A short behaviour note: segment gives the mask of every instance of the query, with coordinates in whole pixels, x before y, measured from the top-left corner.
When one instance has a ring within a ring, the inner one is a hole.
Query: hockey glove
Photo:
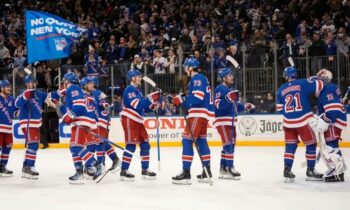
[[[63,122],[69,125],[70,124],[72,123],[75,117],[74,113],[72,113],[72,112],[68,110],[67,112],[63,117]]]
[[[153,92],[148,95],[148,98],[152,104],[153,103],[159,101],[161,93],[161,90],[159,90],[154,92]]]
[[[179,94],[172,98],[174,99],[172,100],[174,105],[176,106],[180,106],[185,100],[186,97],[184,93],[181,93]]]
[[[322,133],[328,130],[329,125],[331,122],[331,120],[326,117],[325,114],[321,114],[323,115],[320,115],[316,126],[317,131]]]
[[[29,90],[25,90],[23,93],[23,97],[25,100],[29,100],[33,98],[36,98],[37,92],[35,89],[27,89]]]
[[[101,101],[100,105],[104,108],[105,111],[109,112],[111,110],[112,106],[113,105],[111,105],[105,101]]]
[[[244,108],[248,111],[249,111],[255,108],[255,105],[251,103],[246,103],[244,106]]]
[[[234,90],[229,92],[228,92],[225,97],[228,102],[232,103],[236,102],[239,98],[239,92],[238,90]]]

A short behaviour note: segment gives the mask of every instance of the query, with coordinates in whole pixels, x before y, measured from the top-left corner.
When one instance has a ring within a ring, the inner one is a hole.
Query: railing
[[[255,102],[258,100],[266,98],[267,93],[275,94],[277,89],[284,81],[282,74],[285,67],[290,65],[287,61],[282,58],[278,47],[275,46],[268,50],[264,47],[258,46],[250,46],[243,44],[238,47],[237,60],[241,66],[240,70],[234,69],[236,80],[235,86],[241,91],[242,102]],[[333,72],[333,81],[340,86],[342,90],[350,84],[350,64],[349,57],[341,55],[338,51],[336,55],[330,56],[309,56],[306,47],[306,54],[302,56],[293,57],[294,62],[299,72],[299,77],[308,77],[315,74],[322,68],[327,68]],[[99,77],[100,84],[99,88],[107,94],[112,103],[119,107],[122,94],[125,87],[128,83],[127,78],[127,73],[131,65],[131,61],[123,61],[117,64],[107,66],[106,74],[100,74]],[[152,68],[148,63],[144,65],[141,71],[155,81],[165,94],[175,94],[181,92],[186,92],[187,84],[189,79],[183,70],[182,64],[188,53],[177,49],[179,63],[175,73],[157,74],[153,73]],[[13,95],[17,96],[20,89],[25,88],[23,79],[26,74],[22,69],[4,68],[0,68],[0,79],[9,79],[13,84]],[[46,91],[50,91],[58,86],[63,75],[68,71],[77,72],[82,76],[86,74],[86,67],[83,65],[70,65],[64,64],[59,68],[53,70],[59,75],[52,79],[53,87],[46,88]],[[215,63],[215,56],[209,58],[203,68],[201,73],[206,74],[212,86],[213,91],[218,82],[217,77],[218,68]],[[42,70],[33,68],[33,73],[39,78],[43,79]],[[154,90],[147,84],[143,84],[144,95]],[[113,116],[118,115],[118,109],[111,113]],[[202,57],[208,58],[208,53],[202,53]],[[218,49],[212,48],[210,50],[213,54]]]

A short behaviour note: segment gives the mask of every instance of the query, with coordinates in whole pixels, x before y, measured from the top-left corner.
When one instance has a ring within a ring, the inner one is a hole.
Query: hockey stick
[[[185,114],[184,116],[184,120],[185,118],[186,125],[189,130],[191,137],[195,145],[196,150],[199,156],[200,160],[202,164],[202,167],[206,175],[210,185],[212,186],[213,184],[213,182],[210,177],[207,169],[204,164],[204,162],[201,155],[198,144],[197,143],[197,139],[195,139],[191,128],[187,118]]]
[[[293,61],[292,57],[288,57],[288,61],[290,65],[294,67],[295,65],[294,61]]]
[[[72,122],[71,124],[78,127],[78,128],[82,129],[86,131],[95,137],[116,147],[124,151],[129,154],[134,156],[140,159],[141,159],[141,157],[126,149],[111,141],[90,130],[86,129],[81,126],[76,124],[77,123]],[[63,118],[61,117],[63,116],[59,109],[59,106],[54,104],[51,100],[46,101],[46,103],[51,107],[55,109],[57,114],[59,118]],[[69,110],[68,108],[67,106],[67,110]]]
[[[226,60],[230,62],[236,69],[241,69],[240,65],[238,63],[232,56],[228,55],[226,56]]]
[[[155,111],[156,117],[156,121],[158,125],[156,130],[157,144],[157,150],[158,166],[158,171],[162,170],[161,169],[160,152],[160,138],[159,121],[159,106],[157,106]],[[146,76],[143,76],[143,80],[147,83],[151,85],[154,89],[157,89],[157,85],[153,80]],[[160,98],[160,95],[159,96]]]
[[[350,87],[349,85],[346,93],[344,97],[343,98],[343,105],[345,105],[346,101],[347,98],[350,91]]]

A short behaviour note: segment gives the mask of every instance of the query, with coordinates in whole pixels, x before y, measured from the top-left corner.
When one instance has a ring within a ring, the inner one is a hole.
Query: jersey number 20
[[[286,113],[298,111],[301,111],[303,108],[301,104],[300,98],[300,94],[299,93],[295,93],[297,94],[294,94],[294,97],[292,94],[288,94],[285,98],[285,104],[284,108]],[[294,99],[295,103],[295,106],[291,105]]]

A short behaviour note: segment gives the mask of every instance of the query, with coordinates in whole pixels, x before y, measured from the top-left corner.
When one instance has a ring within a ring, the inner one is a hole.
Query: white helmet
[[[331,81],[333,77],[332,72],[326,69],[322,69],[317,73],[316,77],[320,79],[326,83],[331,83]]]

